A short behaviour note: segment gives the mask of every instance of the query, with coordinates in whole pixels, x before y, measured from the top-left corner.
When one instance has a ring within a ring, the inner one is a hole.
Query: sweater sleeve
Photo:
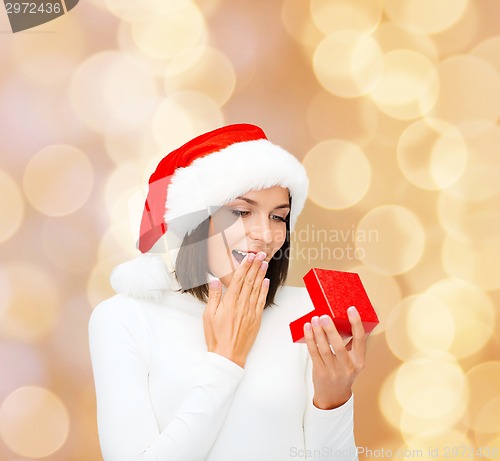
[[[141,321],[135,310],[117,301],[116,297],[102,303],[94,309],[89,322],[89,343],[96,390],[98,431],[104,461],[203,461],[213,445],[224,422],[235,392],[244,375],[244,369],[218,354],[207,352],[205,358],[185,399],[177,412],[164,430],[160,431],[149,397],[148,370],[144,348],[146,331],[141,331]]]
[[[304,436],[306,452],[311,456],[306,458],[309,460],[336,461],[357,461],[358,457],[354,437],[354,425],[353,421],[354,399],[353,394],[348,401],[340,407],[330,410],[323,410],[316,407],[313,403],[312,361],[308,353],[307,355],[306,379],[308,394],[303,424],[304,426]]]

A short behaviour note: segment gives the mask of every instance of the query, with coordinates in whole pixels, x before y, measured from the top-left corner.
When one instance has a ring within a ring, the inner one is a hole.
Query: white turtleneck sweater
[[[99,438],[105,461],[218,461],[358,460],[353,433],[353,397],[341,407],[331,410],[321,410],[313,405],[312,368],[306,344],[292,342],[288,323],[314,309],[305,288],[281,287],[276,296],[275,304],[264,310],[261,327],[243,369],[227,358],[208,351],[204,340],[202,314],[206,306],[190,294],[170,292],[157,302],[117,295],[99,304],[92,313],[89,325],[90,348],[96,389]]]

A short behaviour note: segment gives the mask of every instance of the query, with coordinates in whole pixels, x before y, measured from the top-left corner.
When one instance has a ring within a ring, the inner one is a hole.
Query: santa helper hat
[[[167,290],[180,288],[174,276],[176,254],[185,235],[190,234],[219,207],[252,190],[281,186],[288,189],[292,200],[290,215],[290,231],[294,227],[306,201],[309,183],[304,167],[294,156],[282,148],[271,143],[259,127],[248,124],[236,124],[223,127],[197,137],[170,153],[161,160],[149,181],[149,188],[142,216],[138,246],[142,255],[115,268],[111,276],[111,283],[116,292],[134,297],[158,299]]]

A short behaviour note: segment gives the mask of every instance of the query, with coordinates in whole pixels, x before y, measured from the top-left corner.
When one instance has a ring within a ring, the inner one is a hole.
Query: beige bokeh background
[[[85,0],[66,16],[26,33],[10,34],[5,12],[0,13],[0,59],[0,459],[14,461],[34,459],[84,461],[101,459],[95,421],[95,402],[87,339],[87,322],[93,306],[113,294],[107,278],[114,265],[135,255],[137,229],[148,177],[164,154],[196,135],[227,123],[248,122],[262,126],[271,140],[293,152],[305,165],[313,182],[309,198],[294,235],[290,283],[297,286],[310,266],[359,272],[382,322],[370,337],[367,368],[356,381],[356,441],[364,452],[360,459],[411,460],[451,457],[461,460],[500,459],[500,349],[498,315],[500,296],[500,26],[500,4],[495,0],[199,0]]]

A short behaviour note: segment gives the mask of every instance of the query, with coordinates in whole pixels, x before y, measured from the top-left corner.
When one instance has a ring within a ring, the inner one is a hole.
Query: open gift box
[[[352,336],[351,326],[347,313],[347,308],[354,305],[359,313],[366,332],[371,332],[379,322],[379,321],[358,274],[354,273],[315,268],[312,268],[303,278],[307,290],[314,306],[314,310],[290,323],[290,328],[293,342],[305,342],[303,329],[305,323],[310,322],[313,316],[330,315],[337,329],[342,336]]]

